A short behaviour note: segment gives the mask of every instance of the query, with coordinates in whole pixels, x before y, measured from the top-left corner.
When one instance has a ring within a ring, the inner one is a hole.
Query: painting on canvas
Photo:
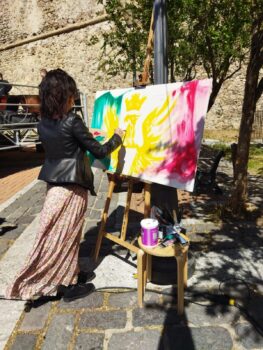
[[[201,145],[205,117],[212,86],[210,78],[203,80],[195,80],[190,82],[155,85],[140,89],[131,88],[97,92],[94,107],[91,127],[106,132],[108,138],[112,136],[115,129],[119,127],[125,130],[125,137],[122,145],[108,157],[99,161],[89,154],[92,166],[103,168],[107,170],[138,178],[143,180],[190,191],[193,190],[198,158]]]

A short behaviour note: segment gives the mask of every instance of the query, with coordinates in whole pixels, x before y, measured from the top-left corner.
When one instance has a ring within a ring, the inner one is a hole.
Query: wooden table
[[[173,245],[166,247],[157,246],[152,248],[143,245],[140,236],[138,242],[139,246],[146,254],[146,264],[144,264],[144,272],[142,275],[144,279],[143,283],[145,289],[147,281],[151,281],[152,267],[152,256],[165,257],[175,257],[177,261],[177,310],[178,314],[182,314],[184,310],[184,288],[187,284],[187,260],[189,244],[182,246],[178,243],[176,243]],[[185,235],[181,235],[186,239],[189,243],[189,239]]]

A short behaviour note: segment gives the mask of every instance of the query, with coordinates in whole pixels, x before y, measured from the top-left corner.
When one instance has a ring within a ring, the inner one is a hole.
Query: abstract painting
[[[106,133],[107,138],[111,137],[117,127],[124,129],[125,133],[123,144],[108,157],[99,161],[89,154],[92,166],[107,169],[108,171],[139,178],[143,181],[153,182],[189,191],[193,190],[198,158],[200,150],[205,118],[212,86],[211,79],[149,86],[137,89],[131,88],[97,92],[94,107],[91,128],[99,129]],[[103,142],[103,137],[98,136],[99,140]]]

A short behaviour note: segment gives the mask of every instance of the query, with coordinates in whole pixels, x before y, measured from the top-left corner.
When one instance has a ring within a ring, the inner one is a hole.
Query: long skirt
[[[60,284],[66,286],[77,283],[77,276],[79,272],[78,261],[79,248],[85,212],[87,207],[87,190],[77,185],[57,186],[48,185],[46,197],[40,217],[40,227],[33,247],[22,270],[15,279],[11,286],[7,287],[6,298],[27,300],[36,298],[42,296],[49,296],[56,295],[57,289]]]

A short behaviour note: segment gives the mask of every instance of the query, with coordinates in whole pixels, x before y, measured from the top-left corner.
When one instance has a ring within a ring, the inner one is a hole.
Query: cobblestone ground
[[[240,313],[238,309],[233,307],[216,305],[210,306],[199,304],[189,303],[186,307],[185,313],[182,317],[178,317],[176,310],[173,306],[174,298],[147,292],[145,306],[142,310],[137,307],[137,292],[112,293],[104,292],[95,292],[90,296],[74,302],[66,303],[59,301],[32,308],[30,312],[22,314],[10,338],[6,349],[109,349],[113,350],[120,349],[209,349],[227,350],[234,349],[263,349],[263,339],[246,320]],[[253,307],[263,309],[260,300],[253,300]]]
[[[263,324],[263,308],[262,295],[254,288],[249,291],[253,294],[248,296],[248,287],[241,281],[236,294],[240,301],[240,307],[226,305],[215,300],[208,300],[204,294],[194,296],[191,289],[186,290],[184,316],[178,317],[176,310],[176,291],[172,288],[168,288],[159,293],[146,291],[144,309],[137,308],[137,292],[129,290],[107,290],[97,291],[85,298],[69,303],[59,300],[40,304],[35,303],[29,312],[23,311],[6,345],[5,350],[55,349],[104,349],[108,350],[129,349],[165,349],[192,350],[207,349],[220,350],[263,349],[263,338],[256,330],[257,325]],[[234,251],[238,246],[242,249],[262,246],[262,226],[257,224],[260,215],[251,221],[241,222],[223,222],[216,217],[211,209],[224,200],[224,196],[209,195],[205,193],[190,198],[188,193],[181,192],[179,197],[183,214],[183,223],[191,240],[191,251],[195,254],[219,253],[228,250]],[[42,181],[38,183],[3,210],[0,215],[5,221],[0,237],[0,260],[16,239],[39,213],[43,204],[46,185]],[[95,180],[98,196],[89,198],[84,231],[80,249],[80,258],[89,257],[94,247],[98,230],[101,213],[104,206],[108,187],[108,181],[106,175],[96,170]],[[123,193],[115,193],[111,202],[108,230],[115,231],[119,229],[123,209],[120,205]],[[129,231],[138,231],[136,224],[141,216],[141,197],[139,193],[133,197]],[[251,190],[253,194],[253,200],[257,205],[262,193],[262,179],[253,177],[254,186]],[[116,249],[106,239],[99,254],[105,255]],[[223,186],[230,186],[230,177],[225,170],[218,176]],[[221,271],[223,276],[235,275],[230,266],[229,271]],[[262,254],[256,258],[262,260]],[[205,266],[209,270],[213,267]]]

